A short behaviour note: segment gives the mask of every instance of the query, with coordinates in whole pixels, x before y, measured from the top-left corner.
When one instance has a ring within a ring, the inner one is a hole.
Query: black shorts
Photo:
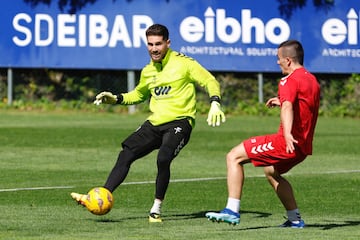
[[[122,147],[125,148],[126,147],[132,151],[136,158],[139,158],[148,154],[154,150],[165,146],[173,150],[174,158],[179,152],[189,141],[192,130],[192,128],[188,120],[189,119],[180,119],[182,120],[177,120],[157,126],[152,125],[149,121],[145,121],[139,128],[126,139],[122,143]]]

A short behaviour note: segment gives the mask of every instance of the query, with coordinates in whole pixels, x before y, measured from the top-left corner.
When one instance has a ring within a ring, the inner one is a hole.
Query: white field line
[[[76,187],[74,186],[50,186],[48,187],[38,187],[20,188],[4,189],[0,189],[0,192],[6,192],[25,191],[45,190],[66,189],[71,189]],[[173,183],[192,182],[207,181],[222,180],[226,179],[226,177],[215,177],[211,178],[199,178],[181,179],[177,179],[171,180],[169,181]],[[360,170],[340,170],[338,171],[319,172],[317,173],[307,173],[311,175],[318,174],[334,174],[355,173],[360,173]],[[138,185],[149,184],[153,184],[156,182],[154,181],[142,181],[140,182],[125,182],[121,184],[124,185]],[[264,177],[264,175],[255,175],[251,176],[247,176],[246,178],[255,178]],[[285,174],[288,175],[293,175],[291,176],[300,175],[306,175],[304,174]]]
[[[42,190],[46,190],[63,189],[67,189],[74,188],[74,186],[51,186],[49,187],[37,187],[21,188],[4,189],[0,189],[0,192],[8,192],[23,191],[27,191]]]

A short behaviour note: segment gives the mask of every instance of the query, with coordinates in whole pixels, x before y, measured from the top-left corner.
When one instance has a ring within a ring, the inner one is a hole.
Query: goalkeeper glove
[[[209,126],[220,126],[220,121],[225,122],[226,119],[224,114],[222,110],[220,108],[220,103],[216,101],[212,101],[211,104],[211,106],[208,115],[207,121]]]
[[[100,105],[101,103],[108,104],[116,104],[118,101],[118,97],[110,92],[102,92],[97,95],[95,100],[94,103],[96,105]]]

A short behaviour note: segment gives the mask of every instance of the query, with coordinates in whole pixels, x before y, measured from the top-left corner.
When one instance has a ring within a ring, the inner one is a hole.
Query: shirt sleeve
[[[211,73],[202,66],[195,60],[194,60],[190,62],[189,70],[191,78],[207,91],[210,97],[213,96],[217,96],[221,97],[220,89],[220,85],[219,83]]]
[[[292,103],[294,103],[296,99],[297,95],[297,83],[296,79],[290,77],[285,80],[287,81],[281,81],[279,85],[279,97],[281,105],[284,101],[289,101]]]
[[[144,77],[143,76],[143,70],[140,77],[140,79],[139,83],[135,88],[135,89],[127,93],[123,93],[123,100],[122,104],[127,105],[135,104],[140,103],[144,101],[150,97],[150,90],[149,90]]]

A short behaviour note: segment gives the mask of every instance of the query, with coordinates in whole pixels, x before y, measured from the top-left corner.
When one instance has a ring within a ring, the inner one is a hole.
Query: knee
[[[263,168],[264,173],[267,178],[272,178],[277,179],[281,178],[281,176],[276,170],[274,167],[275,166],[267,166]]]
[[[270,167],[264,167],[263,169],[264,173],[267,178],[271,176],[272,174],[273,176],[273,169]]]
[[[168,169],[170,168],[171,160],[172,159],[164,158],[158,158],[157,161],[157,166],[159,170],[163,170]]]
[[[235,163],[236,163],[236,159],[237,157],[233,150],[229,152],[228,152],[226,156],[226,161],[227,165],[231,165]]]
[[[171,162],[174,157],[173,153],[172,153],[171,149],[161,149],[161,150],[158,155],[157,160],[157,164],[159,168],[169,167]]]
[[[134,154],[129,148],[125,147],[119,154],[118,156],[117,163],[119,165],[126,165],[124,166],[128,167],[133,163],[135,159]]]
[[[273,166],[266,166],[268,167],[264,167],[263,170],[266,178],[271,182],[278,178],[276,175],[278,175],[274,172],[276,172]]]
[[[266,166],[268,167],[264,167],[264,173],[269,183],[276,189],[277,185],[278,185],[282,178],[280,174],[275,170],[273,166]]]
[[[244,164],[249,162],[249,160],[244,147],[242,143],[241,144],[232,149],[231,151],[227,153],[226,157],[226,161],[228,166],[242,164]]]

